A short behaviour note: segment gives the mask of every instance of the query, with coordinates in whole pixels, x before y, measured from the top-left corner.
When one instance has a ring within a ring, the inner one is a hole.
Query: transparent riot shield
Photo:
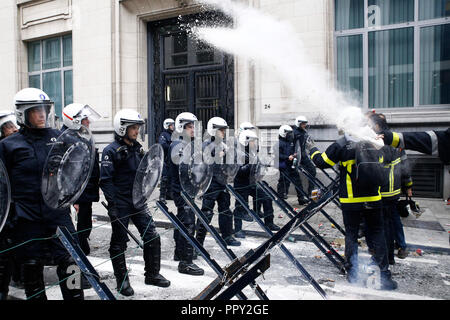
[[[187,194],[190,198],[201,197],[206,192],[212,180],[213,174],[213,166],[205,159],[203,157],[202,145],[194,141],[188,144],[184,144],[183,150],[180,150],[181,156],[179,166],[179,174],[181,187]]]
[[[223,185],[230,183],[232,183],[239,170],[240,166],[244,164],[245,158],[245,153],[241,150],[237,148],[237,139],[234,137],[228,137],[225,142],[215,143],[211,143],[203,149],[203,155],[206,163],[211,164],[213,168],[213,175],[217,182]]]
[[[91,174],[95,160],[95,143],[92,134],[88,128],[81,126],[80,130],[74,130],[68,129],[59,136],[54,143],[48,155],[44,166],[42,179],[41,190],[45,203],[51,208],[58,209],[68,207],[76,201],[85,189]]]
[[[250,184],[255,184],[263,180],[265,176],[267,176],[269,172],[269,170],[271,166],[271,158],[268,156],[264,156],[251,153],[249,155],[249,162],[251,165],[250,170],[250,174],[249,178],[250,180]]]
[[[5,224],[8,217],[11,200],[11,192],[9,179],[7,171],[2,161],[0,159],[0,232],[1,232]]]
[[[141,208],[149,201],[150,197],[160,180],[162,173],[164,161],[164,150],[160,144],[154,144],[149,149],[141,161],[136,174],[133,186],[132,196],[133,198],[133,203],[136,208]]]
[[[295,151],[296,157],[293,162],[293,166],[297,169],[299,168],[302,157],[302,149],[301,144],[299,140],[298,139],[295,143]]]

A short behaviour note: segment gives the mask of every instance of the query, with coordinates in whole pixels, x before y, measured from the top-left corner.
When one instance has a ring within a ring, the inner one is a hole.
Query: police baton
[[[116,221],[123,227],[128,234],[136,243],[141,249],[144,249],[144,247],[143,245],[137,237],[131,233],[128,229],[121,221],[119,217],[116,217]],[[101,202],[103,206],[104,206],[106,210],[108,210],[108,206],[103,200],[102,202]],[[113,222],[112,219],[111,222]]]

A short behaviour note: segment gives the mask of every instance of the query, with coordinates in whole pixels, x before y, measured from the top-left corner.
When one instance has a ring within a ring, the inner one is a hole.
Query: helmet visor
[[[80,118],[82,120],[88,118],[90,122],[93,122],[99,120],[101,117],[101,115],[94,110],[88,105],[85,105],[75,116],[76,118]]]
[[[54,106],[53,102],[50,103],[36,104],[29,105],[24,108],[24,123],[27,127],[40,129],[47,128],[55,128],[55,113]]]

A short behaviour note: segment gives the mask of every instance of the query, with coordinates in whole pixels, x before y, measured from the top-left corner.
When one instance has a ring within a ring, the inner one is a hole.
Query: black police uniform
[[[79,204],[79,210],[77,214],[77,229],[80,246],[86,256],[90,254],[90,248],[89,244],[88,239],[91,233],[92,227],[92,202],[99,202],[99,186],[100,172],[99,157],[98,148],[96,148],[95,155],[95,160],[91,175],[86,186],[84,191],[76,201],[75,204]],[[68,128],[64,125],[61,129],[61,132],[63,132]]]
[[[311,176],[316,177],[316,168],[311,160],[308,156],[306,152],[306,142],[309,135],[306,131],[299,127],[295,127],[293,131],[294,131],[294,146],[298,142],[300,143],[301,151],[301,155],[300,164]],[[313,189],[314,189],[314,185],[308,178],[308,191],[307,193],[310,197]],[[298,185],[301,189],[302,184]]]
[[[11,238],[11,233],[12,227],[10,222],[11,216],[13,216],[12,210],[9,211],[7,220],[0,234],[0,296],[0,300],[6,300],[8,295],[10,282],[13,275],[14,256],[11,252],[7,250],[13,246]],[[4,137],[0,137],[0,141],[4,139]],[[20,275],[20,267],[19,269],[19,277]]]
[[[165,157],[164,158],[164,163],[163,170],[161,178],[160,187],[160,196],[159,198],[161,201],[170,200],[172,199],[170,185],[170,177],[169,173],[170,173],[169,169],[170,163],[169,152],[172,136],[172,131],[169,129],[164,129],[159,137],[158,142],[163,148]]]
[[[382,160],[381,153],[375,152],[371,154],[368,150],[366,154],[371,155],[370,159],[360,159],[362,152],[357,152],[358,145],[349,141],[343,137],[329,146],[323,154],[315,147],[310,150],[311,158],[318,168],[327,168],[332,167],[338,162],[340,166],[340,185],[339,194],[346,234],[345,239],[345,253],[346,261],[345,266],[348,272],[348,281],[355,282],[358,278],[358,231],[361,219],[365,219],[369,235],[372,241],[375,253],[373,257],[381,272],[382,288],[393,289],[397,285],[392,283],[385,240],[382,207],[382,197],[380,191],[383,181],[383,175],[381,171],[373,169],[378,167],[372,163]],[[362,169],[369,163],[368,171]]]
[[[290,156],[295,154],[295,147],[294,143],[292,139],[284,138],[280,136],[278,144],[279,156],[279,167],[280,175],[277,186],[277,191],[280,197],[287,198],[289,190],[290,184],[290,180],[286,179],[285,175],[289,176],[293,181],[296,187],[295,189],[296,191],[299,204],[303,204],[306,202],[303,195],[297,188],[297,187],[301,188],[302,184],[299,174],[296,168],[293,168],[293,160],[289,160]]]
[[[58,238],[54,237],[58,226],[66,227],[77,241],[76,232],[71,219],[69,209],[52,209],[45,204],[41,192],[42,173],[45,162],[52,145],[60,134],[59,130],[49,128],[43,129],[31,129],[23,126],[19,132],[7,138],[0,142],[0,156],[6,166],[11,183],[12,204],[13,214],[10,220],[13,227],[12,240],[15,245],[24,244],[17,247],[14,252],[21,266],[21,272],[27,297],[31,299],[46,299],[43,275],[44,263],[43,259],[50,249],[51,258],[57,265],[57,274],[61,282],[59,283],[64,299],[83,299],[83,291],[79,289],[69,289],[66,282],[68,275],[67,268],[75,263]],[[45,239],[29,241],[33,239]]]
[[[279,229],[279,227],[274,224],[274,211],[272,201],[270,197],[262,191],[257,188],[255,182],[251,177],[256,164],[250,163],[249,150],[249,146],[245,146],[245,160],[243,166],[241,166],[234,180],[234,188],[237,192],[247,204],[250,196],[253,198],[253,210],[262,218],[264,218],[264,224],[273,230]],[[234,213],[234,231],[237,233],[242,230],[242,220],[248,221],[252,221],[252,217],[248,218],[248,215],[245,209],[241,206],[236,199]],[[260,213],[262,208],[264,213]]]
[[[117,220],[118,218],[127,228],[130,218],[138,230],[144,243],[144,248],[143,253],[145,265],[145,275],[147,284],[147,278],[151,278],[157,276],[160,270],[161,248],[160,237],[156,230],[155,224],[152,218],[147,214],[148,208],[144,207],[140,208],[135,208],[132,200],[132,193],[135,175],[144,154],[141,144],[135,141],[132,145],[125,144],[124,139],[115,134],[115,141],[109,145],[103,150],[100,174],[100,186],[108,203],[108,214],[111,220],[112,232],[109,251],[112,262],[118,290],[122,289],[121,293],[125,295],[133,295],[132,290],[128,290],[129,285],[125,257],[125,253],[129,239],[126,231]]]
[[[220,164],[213,164],[213,177],[209,187],[203,196],[202,205],[201,209],[210,222],[214,214],[213,209],[217,201],[219,214],[218,220],[220,233],[226,242],[230,244],[233,242],[235,245],[239,244],[232,236],[233,231],[232,224],[233,215],[230,209],[231,199],[229,192],[227,191],[225,182],[218,178],[220,167],[219,169]],[[196,239],[203,245],[207,231],[204,225],[198,219],[197,224],[197,230]],[[211,156],[215,158],[215,145],[214,138],[212,138],[203,143],[203,151],[207,148],[211,148]]]
[[[184,225],[187,229],[190,235],[195,236],[195,230],[196,226],[195,221],[195,215],[191,208],[187,205],[181,195],[182,188],[180,183],[179,168],[179,164],[173,161],[176,159],[181,159],[183,150],[188,144],[188,142],[183,140],[182,135],[179,139],[172,142],[169,149],[170,162],[169,169],[171,180],[171,189],[172,195],[175,205],[177,208],[177,217]],[[204,275],[204,270],[193,264],[194,254],[194,250],[192,246],[181,234],[177,229],[174,230],[175,250],[175,259],[180,261],[178,268],[179,272],[194,275]]]
[[[399,133],[388,130],[384,131],[384,141],[386,145],[390,145],[396,148],[401,148],[407,150],[414,150],[425,154],[438,156],[444,164],[449,165],[450,163],[450,128],[446,129],[448,130],[442,131],[412,132],[407,132]]]

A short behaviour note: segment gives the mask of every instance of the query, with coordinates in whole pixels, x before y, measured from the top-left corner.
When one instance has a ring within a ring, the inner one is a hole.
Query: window
[[[29,86],[41,89],[46,92],[55,103],[55,111],[57,116],[61,117],[63,107],[73,102],[73,87],[72,82],[73,78],[72,55],[72,38],[70,34],[65,36],[57,37],[28,43],[28,74]]]
[[[222,53],[205,43],[194,39],[185,32],[178,32],[180,33],[171,34],[164,37],[165,59],[165,69],[188,67],[191,66],[201,65],[220,64],[222,61]]]
[[[363,68],[362,35],[355,35],[353,36],[349,36],[339,37],[337,40],[337,63],[338,85],[340,90],[350,92],[362,106],[363,100]]]
[[[379,109],[392,108],[447,107],[450,103],[450,40],[450,0],[335,0],[336,75],[338,88],[357,96],[362,107]]]

